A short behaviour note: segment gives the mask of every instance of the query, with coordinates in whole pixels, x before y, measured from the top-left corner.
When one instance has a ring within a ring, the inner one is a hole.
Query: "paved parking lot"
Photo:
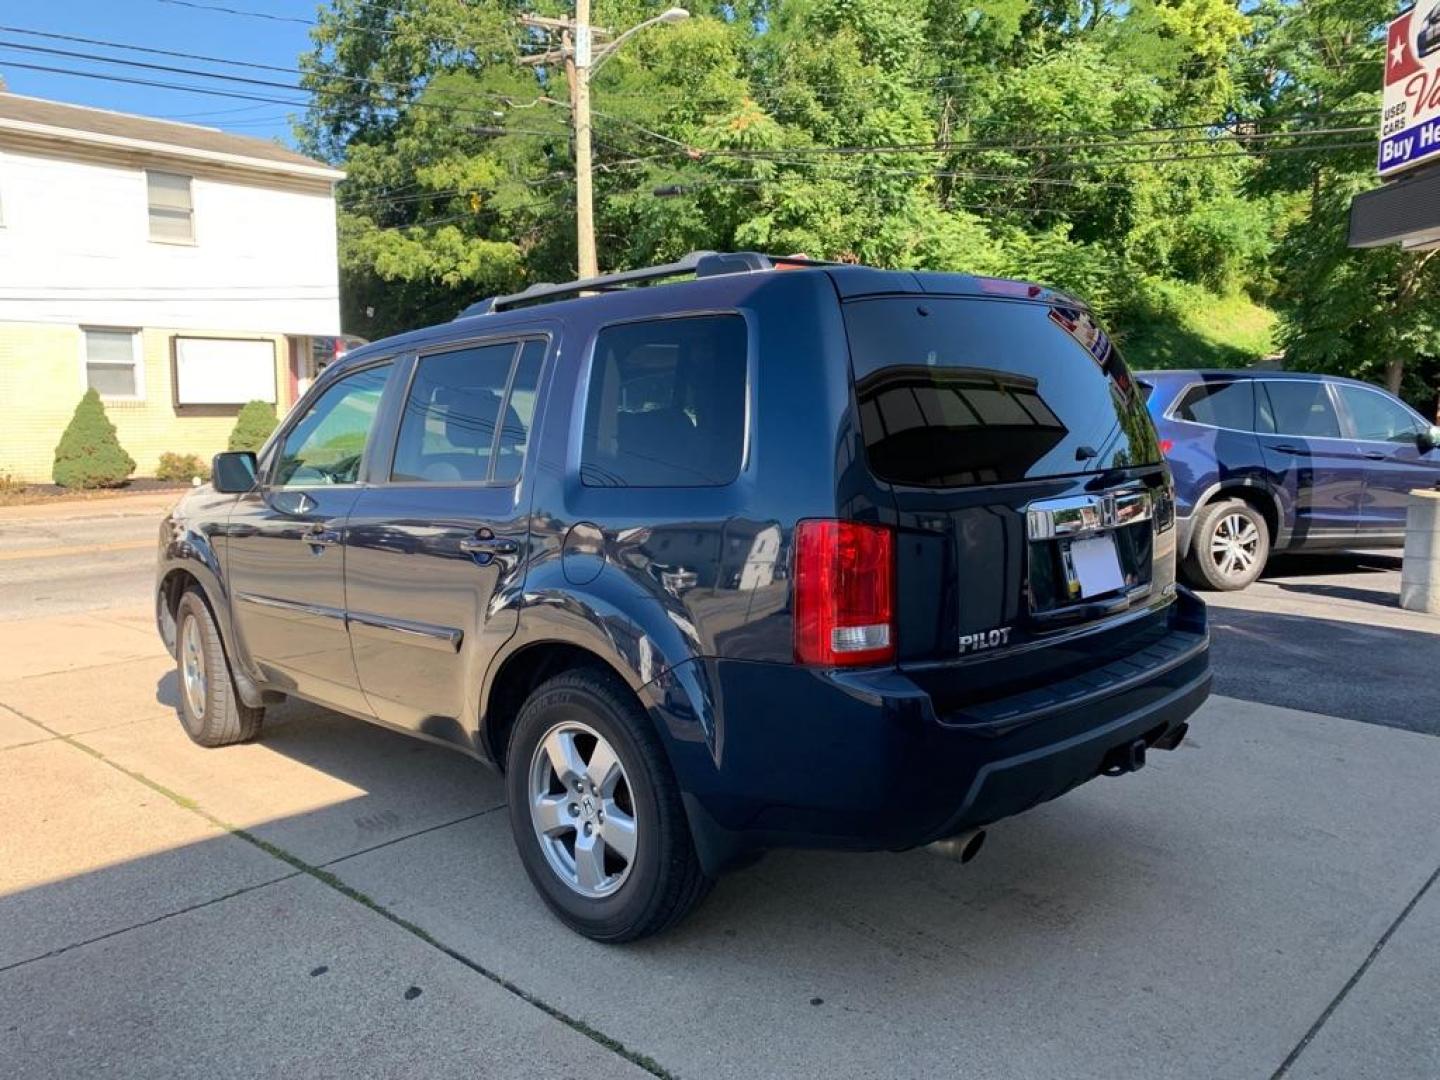
[[[922,852],[865,856],[779,852],[722,882],[699,912],[670,935],[629,947],[600,947],[561,930],[535,898],[513,852],[497,779],[470,760],[305,706],[276,709],[261,743],[211,752],[190,745],[174,718],[175,678],[150,624],[147,596],[104,593],[122,605],[47,615],[0,609],[0,1015],[0,1076],[272,1076],[1079,1077],[1440,1077],[1440,886],[1440,747],[1430,689],[1440,648],[1440,621],[1397,610],[1398,562],[1383,557],[1283,563],[1252,591],[1214,603],[1218,696],[1197,716],[1191,741],[1131,778],[1099,781],[992,830],[984,855],[964,868]],[[0,550],[25,548],[24,530],[0,522]]]

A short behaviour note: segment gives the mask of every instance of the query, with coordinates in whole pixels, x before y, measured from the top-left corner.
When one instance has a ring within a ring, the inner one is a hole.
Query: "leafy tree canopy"
[[[616,270],[668,260],[693,249],[760,249],[893,266],[920,266],[1032,277],[1083,294],[1111,320],[1135,365],[1259,359],[1253,325],[1217,352],[1190,331],[1207,316],[1222,337],[1231,313],[1274,306],[1291,363],[1388,379],[1424,406],[1435,388],[1437,263],[1400,251],[1352,252],[1343,245],[1348,196],[1371,182],[1386,21],[1397,11],[1391,0],[1004,0],[731,0],[694,6],[689,21],[638,33],[595,74],[593,85],[597,238],[602,269]],[[315,102],[299,129],[306,150],[343,165],[341,234],[347,329],[372,337],[448,318],[475,297],[575,275],[573,155],[569,93],[563,66],[535,59],[559,42],[517,22],[521,10],[562,18],[572,11],[558,0],[386,0],[329,0],[302,64]],[[598,0],[597,25],[617,32],[658,14],[669,0]]]

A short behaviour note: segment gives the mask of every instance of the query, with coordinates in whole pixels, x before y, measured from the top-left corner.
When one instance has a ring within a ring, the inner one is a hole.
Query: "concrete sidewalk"
[[[468,759],[305,706],[276,710],[261,743],[213,752],[193,747],[174,720],[172,669],[140,609],[0,625],[0,656],[22,656],[25,673],[0,676],[0,881],[0,1074],[17,1077],[86,1075],[385,1075],[773,1077],[1328,1077],[1432,1080],[1440,1071],[1434,1003],[1439,997],[1440,738],[1218,697],[1197,716],[1192,741],[1132,778],[1099,781],[994,829],[982,858],[963,868],[928,855],[778,853],[722,882],[696,915],[669,935],[631,947],[600,947],[569,934],[544,911],[515,859],[497,778]]]

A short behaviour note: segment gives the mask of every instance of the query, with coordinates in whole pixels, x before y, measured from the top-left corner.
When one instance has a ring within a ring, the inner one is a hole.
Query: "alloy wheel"
[[[203,719],[206,711],[208,685],[205,660],[205,651],[198,620],[192,614],[185,619],[181,637],[181,671],[184,693],[192,716],[198,720]]]
[[[1258,558],[1260,543],[1260,533],[1254,522],[1240,512],[1224,515],[1213,532],[1211,543],[1211,557],[1220,573],[1226,577],[1239,578],[1249,573]]]
[[[545,857],[553,872],[574,892],[593,900],[614,894],[625,883],[635,862],[638,834],[632,793],[626,772],[611,744],[594,729],[577,721],[566,721],[553,726],[538,743],[530,767],[528,789],[531,821]]]

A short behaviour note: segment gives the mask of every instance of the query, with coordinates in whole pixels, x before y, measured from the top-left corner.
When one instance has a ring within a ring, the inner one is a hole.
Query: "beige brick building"
[[[282,413],[303,390],[339,334],[334,185],[344,174],[270,143],[206,128],[65,105],[0,92],[0,475],[48,483],[55,445],[86,388],[98,389],[140,476],[151,474],[164,451],[209,455],[224,447],[241,403],[257,398],[274,402]]]

